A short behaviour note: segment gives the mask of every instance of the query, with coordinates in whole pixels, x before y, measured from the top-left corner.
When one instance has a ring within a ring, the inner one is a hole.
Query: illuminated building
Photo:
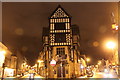
[[[79,59],[82,59],[78,56],[80,56],[80,42],[79,27],[76,25],[71,25],[71,16],[59,5],[56,9],[51,15],[49,18],[49,28],[45,27],[43,29],[43,37],[42,35],[43,41],[43,50],[42,50],[38,59],[39,59],[43,60],[45,65],[43,67],[44,69],[42,71],[47,74],[44,74],[44,75],[49,78],[60,78],[62,77],[69,78],[80,75],[80,66]],[[55,60],[56,62],[55,66],[52,66],[53,64],[51,66],[50,62]]]
[[[0,55],[3,55],[1,56],[0,57],[0,77],[2,77],[3,72],[2,74],[3,68],[3,62],[5,64],[4,69],[4,77],[11,76],[15,75],[14,74],[14,70],[16,69],[11,68],[11,58],[12,56],[11,57],[12,53],[13,52],[10,52],[8,48],[3,44],[0,42]],[[16,65],[14,64],[12,64],[12,65]],[[4,50],[4,55],[3,53]]]
[[[20,74],[22,73],[18,70],[22,70],[23,68],[22,67],[23,61],[25,61],[24,57],[19,53],[17,51],[16,56],[14,52],[14,55],[1,41],[0,43],[0,77],[2,77],[3,69],[3,62],[4,64],[4,77],[13,76],[18,75],[16,74]]]

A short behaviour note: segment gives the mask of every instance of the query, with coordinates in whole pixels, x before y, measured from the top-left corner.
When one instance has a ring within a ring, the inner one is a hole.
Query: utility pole
[[[4,80],[4,75],[5,63],[3,63],[3,67],[2,74],[2,79],[0,80]]]

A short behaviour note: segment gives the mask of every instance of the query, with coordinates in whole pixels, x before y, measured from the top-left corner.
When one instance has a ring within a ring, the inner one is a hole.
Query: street
[[[98,72],[97,73],[96,72],[92,78],[117,78],[117,75],[110,73]]]
[[[40,78],[41,78],[45,78],[37,74],[33,75],[35,74],[29,74],[29,73],[25,75],[20,78],[20,79],[25,80],[30,80],[35,79],[35,80],[39,79],[40,80]],[[41,80],[42,80],[43,79],[41,79]]]
[[[60,79],[77,79],[84,78],[85,80],[92,79],[100,78],[104,80],[105,79],[115,79],[120,78],[120,51],[118,47],[118,29],[119,31],[118,24],[119,23],[118,16],[118,6],[118,2],[108,3],[63,3],[65,2],[59,3],[28,3],[6,3],[4,2],[1,7],[3,16],[1,20],[3,25],[2,31],[1,35],[3,39],[0,43],[0,76],[1,80],[36,80],[36,79],[40,80],[49,79],[54,80],[51,78]]]
[[[104,72],[94,72],[94,75],[91,77],[87,77],[87,75],[80,77],[78,78],[119,78],[116,76],[118,75],[113,72],[106,73]]]
[[[6,80],[20,80],[18,79],[25,80],[34,80],[32,79],[37,80],[44,80],[41,78],[45,78],[37,74],[35,76],[31,76],[29,73],[21,77],[7,77],[3,79]],[[0,80],[1,80],[1,79],[0,78]]]

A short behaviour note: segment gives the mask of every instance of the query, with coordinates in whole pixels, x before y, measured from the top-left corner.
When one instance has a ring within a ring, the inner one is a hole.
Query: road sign
[[[51,66],[55,66],[56,65],[56,61],[54,60],[53,59],[50,63]]]

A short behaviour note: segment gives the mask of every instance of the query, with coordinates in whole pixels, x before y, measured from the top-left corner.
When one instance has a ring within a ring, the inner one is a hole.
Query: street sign
[[[56,65],[56,61],[54,60],[53,59],[50,63],[51,66],[55,66]]]

